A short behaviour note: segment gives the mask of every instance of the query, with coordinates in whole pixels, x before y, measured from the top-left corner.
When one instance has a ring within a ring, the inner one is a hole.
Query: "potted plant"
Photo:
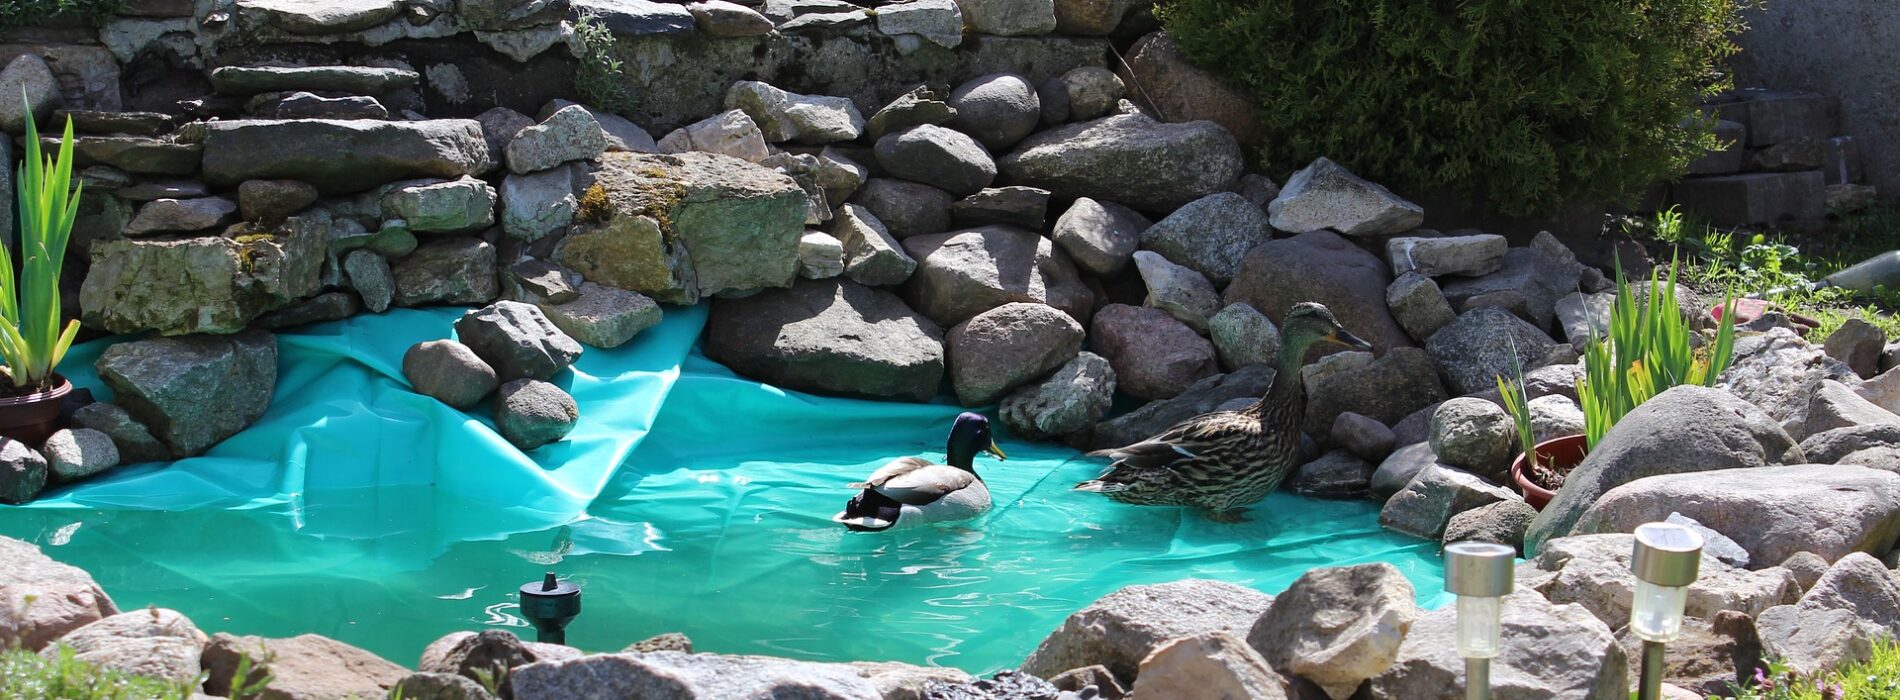
[[[1698,348],[1693,341],[1693,333],[1677,302],[1676,261],[1666,281],[1653,271],[1647,297],[1637,298],[1619,266],[1616,272],[1616,300],[1612,306],[1606,335],[1590,339],[1583,354],[1584,373],[1575,383],[1585,422],[1585,435],[1559,437],[1535,444],[1521,371],[1514,386],[1501,377],[1497,381],[1507,410],[1519,424],[1519,438],[1526,452],[1512,466],[1511,475],[1532,506],[1541,509],[1562,486],[1567,476],[1623,416],[1652,397],[1672,387],[1689,384],[1711,387],[1732,361],[1735,329],[1734,314],[1724,314],[1714,340]],[[1731,297],[1723,302],[1725,310],[1734,302]]]
[[[38,446],[55,430],[62,399],[73,390],[71,384],[55,371],[79,331],[77,320],[61,325],[60,274],[83,186],[72,188],[73,126],[67,122],[56,159],[43,156],[38,133],[29,108],[26,123],[25,156],[17,174],[20,228],[17,276],[11,259],[0,265],[0,358],[7,365],[0,379],[0,435]]]

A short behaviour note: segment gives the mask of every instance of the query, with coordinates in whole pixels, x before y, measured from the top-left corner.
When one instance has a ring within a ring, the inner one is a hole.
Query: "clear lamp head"
[[[1637,580],[1632,604],[1630,625],[1632,632],[1645,641],[1664,643],[1673,641],[1680,635],[1688,589],[1698,578],[1703,538],[1699,533],[1684,526],[1667,523],[1648,523],[1636,528],[1631,569]]]
[[[1446,590],[1458,596],[1456,641],[1459,655],[1465,658],[1491,658],[1497,656],[1501,647],[1501,598],[1513,591],[1515,548],[1506,545],[1475,542],[1460,542],[1445,546]]]

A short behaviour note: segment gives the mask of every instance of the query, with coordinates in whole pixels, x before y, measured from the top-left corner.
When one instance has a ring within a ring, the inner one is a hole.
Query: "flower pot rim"
[[[1512,479],[1526,495],[1528,501],[1533,494],[1546,502],[1555,497],[1555,492],[1532,481],[1526,471],[1528,464],[1525,454],[1521,454],[1511,463],[1510,474]],[[1585,443],[1587,455],[1587,436],[1582,434],[1574,434],[1556,437],[1536,443],[1532,449],[1537,452],[1544,452],[1548,448],[1561,444],[1574,444],[1580,441]]]
[[[0,397],[0,408],[34,404],[52,400],[57,400],[71,393],[73,389],[71,382],[62,375],[56,373],[51,376],[58,382],[47,389],[37,392],[16,396]]]

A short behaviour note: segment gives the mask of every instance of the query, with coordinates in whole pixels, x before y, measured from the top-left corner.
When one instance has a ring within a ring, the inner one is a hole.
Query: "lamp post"
[[[1636,530],[1631,569],[1637,580],[1631,612],[1629,628],[1643,641],[1639,700],[1661,700],[1661,686],[1664,674],[1664,645],[1680,636],[1688,588],[1698,578],[1703,538],[1698,532],[1683,526],[1661,522],[1641,525]]]
[[[1457,627],[1456,632],[1457,651],[1466,661],[1467,700],[1486,700],[1490,698],[1490,660],[1499,654],[1501,647],[1501,598],[1513,591],[1515,548],[1506,545],[1476,542],[1459,542],[1444,547],[1446,590],[1456,596]]]

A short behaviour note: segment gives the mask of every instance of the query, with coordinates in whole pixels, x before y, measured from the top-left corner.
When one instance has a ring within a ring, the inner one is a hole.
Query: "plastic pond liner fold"
[[[400,310],[279,333],[279,383],[269,411],[257,424],[196,459],[124,467],[18,507],[0,506],[0,534],[38,543],[53,557],[89,570],[121,606],[177,608],[207,630],[275,636],[323,634],[413,667],[426,644],[451,631],[501,626],[532,639],[514,604],[514,589],[552,570],[584,587],[584,613],[569,629],[568,642],[588,651],[613,651],[656,633],[684,631],[702,652],[766,654],[825,661],[890,660],[987,672],[1014,667],[1068,615],[1122,586],[1209,577],[1277,593],[1311,567],[1385,561],[1405,572],[1428,607],[1445,603],[1436,545],[1382,531],[1374,501],[1322,501],[1279,492],[1252,510],[1252,522],[1226,526],[1177,509],[1122,506],[1069,488],[1104,467],[1066,447],[1000,437],[1010,460],[978,463],[998,504],[986,517],[966,524],[886,534],[850,534],[828,520],[852,493],[844,486],[898,455],[939,459],[949,424],[962,409],[945,400],[925,405],[827,398],[785,391],[738,377],[694,350],[706,314],[703,307],[669,310],[667,320],[618,350],[591,349],[558,381],[581,405],[581,421],[566,440],[524,455],[494,433],[487,403],[465,414],[409,390],[400,370],[402,355],[415,342],[448,337],[461,309]],[[110,340],[77,347],[62,368],[75,383],[109,399],[91,365]]]

